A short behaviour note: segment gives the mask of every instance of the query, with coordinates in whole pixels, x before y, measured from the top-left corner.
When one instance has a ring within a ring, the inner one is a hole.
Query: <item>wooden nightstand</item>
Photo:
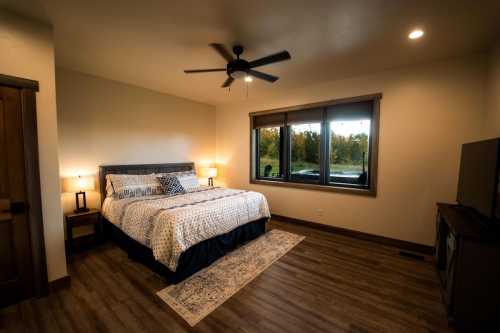
[[[73,228],[86,225],[94,225],[95,239],[96,243],[102,241],[103,237],[103,231],[100,210],[95,209],[91,209],[87,212],[77,213],[69,213],[65,215],[66,225],[66,232],[68,248],[69,252],[74,251],[73,232]]]

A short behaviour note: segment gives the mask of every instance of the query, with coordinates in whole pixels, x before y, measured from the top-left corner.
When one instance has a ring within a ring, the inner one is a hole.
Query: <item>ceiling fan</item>
[[[278,62],[291,59],[291,57],[288,51],[283,51],[264,57],[251,61],[247,61],[240,58],[240,56],[244,50],[243,46],[239,45],[235,45],[232,52],[236,55],[236,59],[230,54],[223,44],[213,43],[209,45],[217,52],[228,62],[225,68],[200,69],[190,70],[183,70],[187,74],[214,72],[219,72],[226,71],[228,77],[221,87],[224,88],[229,87],[235,79],[244,78],[247,82],[251,80],[251,76],[272,83],[278,80],[279,77],[254,70],[253,68]]]

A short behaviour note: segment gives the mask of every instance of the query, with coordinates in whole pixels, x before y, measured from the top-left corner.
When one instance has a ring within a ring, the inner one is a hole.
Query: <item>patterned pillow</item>
[[[159,177],[167,175],[174,175],[178,177],[189,176],[196,176],[196,174],[194,170],[190,170],[188,171],[168,172],[166,173],[157,173],[156,176]]]
[[[163,194],[162,186],[154,174],[144,175],[111,174],[106,177],[112,188],[112,193],[113,197],[120,199],[134,197]]]
[[[185,190],[182,186],[178,178],[174,175],[172,175],[166,174],[166,175],[159,177],[158,178],[159,181],[162,187],[165,194],[172,195],[182,194],[185,193]]]

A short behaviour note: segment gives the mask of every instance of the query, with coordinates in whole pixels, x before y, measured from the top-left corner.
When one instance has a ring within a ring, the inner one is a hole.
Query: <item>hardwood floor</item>
[[[397,249],[284,222],[272,221],[269,226],[305,235],[305,240],[192,329],[154,294],[167,285],[162,279],[138,263],[130,261],[125,253],[113,244],[109,243],[75,255],[69,267],[72,280],[71,287],[42,299],[32,300],[0,310],[0,330],[10,332],[107,332],[139,331],[157,332],[361,332],[450,332],[439,294],[437,274],[430,260],[420,261],[400,256]]]

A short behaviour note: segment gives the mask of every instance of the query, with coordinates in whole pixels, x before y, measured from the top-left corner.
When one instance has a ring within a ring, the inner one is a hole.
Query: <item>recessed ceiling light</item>
[[[246,77],[245,75],[244,81],[247,82],[252,82],[253,80],[253,78],[251,76],[247,75]]]
[[[424,31],[420,29],[416,29],[412,31],[411,31],[409,35],[407,36],[411,39],[416,39],[420,38],[424,35]]]

